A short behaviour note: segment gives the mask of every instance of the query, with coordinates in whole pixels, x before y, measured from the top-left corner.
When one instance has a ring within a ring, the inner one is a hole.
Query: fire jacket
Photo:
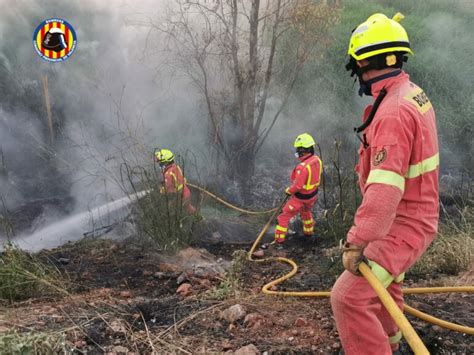
[[[403,71],[398,75],[372,84],[372,93],[375,99],[383,88],[388,92],[381,103],[370,126],[365,131],[367,146],[361,145],[359,152],[359,163],[356,168],[363,197],[363,201],[356,213],[354,225],[347,234],[349,243],[364,246],[373,241],[389,236],[396,236],[398,243],[403,241],[412,247],[419,250],[425,248],[434,238],[437,231],[439,210],[438,194],[439,156],[435,115],[431,103],[423,90],[408,80],[409,76]],[[370,105],[365,111],[365,119],[371,109]]]
[[[159,190],[163,193],[165,192],[170,193],[174,193],[182,191],[186,186],[186,180],[183,175],[181,168],[174,163],[167,166],[164,170],[164,186]]]
[[[306,155],[299,158],[301,162],[294,168],[291,174],[291,180],[292,184],[289,188],[289,192],[292,194],[298,193],[302,195],[307,195],[314,194],[320,184],[321,175],[322,171],[322,163],[319,157],[315,155]]]

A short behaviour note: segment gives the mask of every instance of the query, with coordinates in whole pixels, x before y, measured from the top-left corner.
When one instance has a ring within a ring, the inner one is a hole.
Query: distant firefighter
[[[64,31],[59,28],[53,27],[45,34],[43,39],[42,44],[45,49],[51,50],[55,52],[59,52],[67,48],[67,44]]]
[[[320,158],[314,154],[315,141],[312,136],[307,133],[303,133],[297,137],[294,143],[296,150],[295,154],[300,162],[294,169],[291,174],[291,185],[285,189],[285,193],[291,197],[282,209],[282,213],[277,217],[278,223],[275,230],[275,242],[279,244],[284,244],[287,233],[290,219],[300,213],[303,224],[303,231],[305,236],[312,236],[314,232],[314,221],[311,210],[317,199],[317,194],[322,171],[322,163]]]
[[[156,150],[154,154],[156,162],[158,162],[163,171],[164,179],[163,184],[159,191],[163,194],[176,194],[181,193],[183,205],[188,213],[192,214],[196,213],[196,209],[192,205],[190,200],[191,196],[191,193],[189,189],[186,185],[186,180],[183,175],[181,168],[176,164],[174,154],[170,150],[164,149]]]

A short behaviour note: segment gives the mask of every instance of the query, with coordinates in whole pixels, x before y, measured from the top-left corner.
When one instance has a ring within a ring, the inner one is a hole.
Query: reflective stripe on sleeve
[[[404,192],[405,181],[404,177],[392,171],[380,169],[371,170],[367,180],[367,185],[374,183],[379,183],[394,186],[398,188],[403,192]]]
[[[403,273],[399,275],[395,278],[383,267],[377,263],[371,260],[368,260],[368,264],[374,274],[386,289],[393,282],[399,283],[404,280],[405,273]]]
[[[436,153],[436,154],[416,164],[412,165],[410,165],[406,176],[408,178],[414,178],[424,174],[435,170],[439,165],[439,153]]]

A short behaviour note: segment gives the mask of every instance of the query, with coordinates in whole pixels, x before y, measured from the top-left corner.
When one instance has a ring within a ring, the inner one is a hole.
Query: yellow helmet
[[[156,161],[160,163],[164,163],[165,164],[170,163],[174,161],[174,155],[170,150],[164,149],[160,149],[162,150],[155,150],[155,153],[154,153]]]
[[[405,30],[399,23],[404,17],[401,13],[397,13],[391,20],[383,14],[377,13],[370,16],[366,21],[361,24],[353,31],[351,36],[348,50],[348,54],[357,61],[378,55],[383,53],[398,52],[403,52],[413,54],[407,34]],[[389,61],[394,59],[387,59],[387,65],[390,66]]]
[[[298,135],[295,140],[294,145],[295,148],[307,148],[314,147],[316,143],[311,135],[307,133],[303,133],[303,134]]]

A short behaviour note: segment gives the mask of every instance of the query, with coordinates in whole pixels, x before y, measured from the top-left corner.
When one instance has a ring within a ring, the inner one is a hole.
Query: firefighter
[[[186,180],[183,175],[181,168],[176,164],[174,154],[170,150],[164,149],[156,150],[154,154],[156,163],[157,161],[163,170],[164,181],[160,191],[163,194],[174,194],[181,193],[183,205],[189,214],[196,214],[196,209],[192,205],[190,200],[191,196],[191,193],[189,189],[186,185]]]
[[[275,242],[279,244],[283,244],[287,234],[290,219],[299,213],[302,218],[304,235],[308,236],[312,236],[314,231],[314,222],[311,210],[317,199],[317,194],[321,176],[322,168],[322,163],[320,158],[314,154],[315,141],[312,136],[307,133],[298,135],[294,143],[296,150],[295,156],[299,159],[300,163],[295,167],[291,174],[291,185],[285,189],[285,193],[291,197],[282,209],[282,213],[277,217],[278,223],[275,230]]]
[[[405,273],[421,256],[434,239],[437,232],[439,211],[438,196],[439,153],[435,115],[432,105],[424,91],[412,82],[402,68],[408,54],[413,54],[406,31],[399,23],[404,16],[398,13],[392,20],[381,14],[374,14],[352,32],[348,52],[350,58],[346,68],[358,77],[360,85],[359,93],[373,96],[375,104],[367,106],[363,118],[363,123],[357,130],[361,143],[359,151],[359,162],[356,168],[363,199],[355,215],[354,222],[348,233],[342,256],[345,269],[336,282],[331,293],[331,304],[340,338],[345,354],[380,355],[398,353],[401,333],[366,280],[359,274],[358,267],[362,260],[366,261],[372,270],[397,303],[403,310],[403,299],[401,284]]]

